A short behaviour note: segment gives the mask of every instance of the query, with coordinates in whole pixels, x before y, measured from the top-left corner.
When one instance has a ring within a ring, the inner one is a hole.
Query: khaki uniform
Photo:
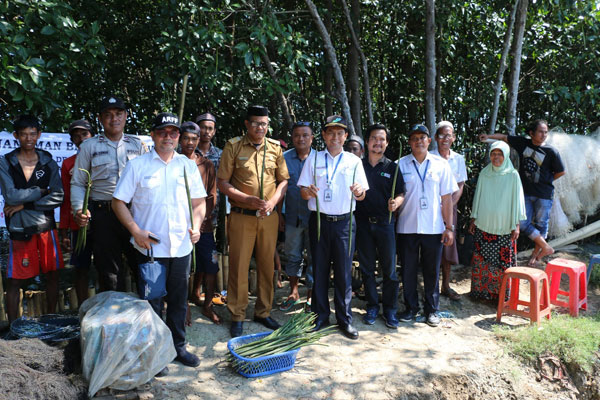
[[[274,255],[278,230],[278,214],[273,211],[269,217],[259,218],[253,213],[249,215],[234,211],[238,207],[246,210],[246,205],[231,199],[232,211],[228,221],[229,256],[230,268],[228,284],[228,308],[232,314],[232,321],[243,321],[248,303],[248,272],[250,260],[254,251],[257,267],[257,298],[254,315],[263,318],[270,315],[273,298]],[[228,181],[238,190],[249,195],[260,197],[260,185],[263,159],[265,163],[264,178],[264,199],[269,200],[274,196],[278,182],[289,179],[289,175],[280,145],[277,140],[267,138],[257,149],[247,136],[229,139],[223,151],[217,176],[220,179]],[[266,142],[266,157],[264,146]]]

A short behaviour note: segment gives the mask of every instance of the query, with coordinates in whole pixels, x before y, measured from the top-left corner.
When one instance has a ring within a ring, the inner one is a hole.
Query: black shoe
[[[185,350],[180,351],[175,359],[177,361],[178,361],[184,365],[190,367],[195,367],[199,366],[200,362],[199,358],[195,355]]]
[[[315,324],[314,329],[313,327],[312,332],[315,332],[325,328],[329,326],[330,325],[329,320],[321,320],[323,321],[318,320]]]
[[[399,314],[398,315],[398,320],[401,322],[411,322],[415,320],[416,318],[416,313],[415,313],[410,310],[406,310]]]
[[[269,329],[274,330],[278,329],[281,325],[271,317],[270,316],[263,318],[255,316],[253,321],[260,323]]]
[[[348,338],[353,340],[357,340],[359,336],[359,335],[358,331],[350,324],[344,326],[342,325],[338,326],[342,333]]]
[[[165,367],[154,376],[157,377],[164,377],[168,375],[169,374],[169,370],[167,366]]]
[[[231,322],[230,333],[232,338],[238,337],[242,335],[243,331],[243,322],[241,321],[233,321]]]

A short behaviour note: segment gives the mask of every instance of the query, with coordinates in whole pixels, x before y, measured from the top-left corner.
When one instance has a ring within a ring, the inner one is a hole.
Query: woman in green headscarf
[[[508,268],[516,266],[516,241],[519,235],[519,221],[526,219],[524,197],[520,178],[518,172],[513,166],[509,158],[510,148],[505,142],[498,141],[493,143],[490,149],[490,163],[481,172],[478,180],[473,202],[469,232],[474,235],[475,247],[472,262],[473,266],[470,295],[474,298],[488,300],[497,300],[503,272]]]

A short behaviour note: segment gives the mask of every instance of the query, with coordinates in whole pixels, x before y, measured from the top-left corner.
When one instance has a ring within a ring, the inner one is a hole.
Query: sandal
[[[299,300],[295,300],[291,298],[289,298],[282,302],[279,308],[279,310],[284,311],[290,311],[294,306],[300,302]]]
[[[222,305],[226,304],[226,297],[220,294],[215,294],[212,302],[215,305]]]
[[[460,294],[459,294],[454,290],[451,288],[450,288],[446,291],[447,290],[443,290],[439,293],[443,296],[447,297],[451,300],[453,301],[457,301],[460,300]]]

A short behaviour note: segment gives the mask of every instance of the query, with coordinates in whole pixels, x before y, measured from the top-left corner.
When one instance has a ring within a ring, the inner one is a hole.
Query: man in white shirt
[[[179,137],[179,121],[176,115],[169,113],[160,113],[154,120],[151,135],[155,145],[154,150],[131,161],[126,165],[113,195],[112,208],[120,221],[132,235],[132,243],[137,251],[138,260],[140,264],[148,261],[147,251],[152,249],[154,258],[167,268],[166,299],[168,305],[166,322],[171,331],[177,355],[176,360],[187,366],[195,367],[199,365],[199,358],[185,349],[185,320],[187,308],[188,286],[192,246],[200,239],[200,227],[204,218],[206,193],[196,164],[185,156],[175,152]],[[163,301],[159,299],[149,301],[154,310],[161,316]],[[184,169],[189,185],[193,216],[190,215],[185,183]],[[131,209],[127,208],[127,203],[131,203]]]
[[[430,326],[439,326],[440,318],[437,312],[439,303],[439,269],[442,252],[442,245],[451,246],[454,239],[454,231],[452,211],[452,193],[458,189],[449,164],[441,157],[430,154],[427,150],[431,140],[427,126],[416,124],[409,131],[409,142],[412,153],[399,159],[399,166],[406,188],[405,199],[400,211],[397,222],[398,244],[401,262],[405,309],[398,317],[401,322],[409,322],[414,320],[420,308],[417,290],[417,279],[419,264],[423,266],[424,294],[424,309],[427,322]],[[422,259],[420,264],[419,253]]]
[[[312,255],[314,282],[311,310],[318,315],[314,330],[319,330],[329,325],[330,308],[328,294],[330,269],[333,262],[334,276],[334,300],[337,323],[343,334],[350,339],[358,339],[358,332],[352,325],[351,301],[352,297],[352,258],[355,248],[356,224],[352,220],[352,237],[350,241],[351,209],[355,208],[355,201],[363,200],[369,187],[360,158],[342,149],[348,134],[347,123],[342,116],[329,116],[321,133],[328,149],[323,151],[313,152],[304,165],[297,184],[301,189],[301,197],[308,201],[308,208],[312,211],[309,221],[310,246]],[[317,231],[317,198],[319,203],[320,219],[320,232]]]

